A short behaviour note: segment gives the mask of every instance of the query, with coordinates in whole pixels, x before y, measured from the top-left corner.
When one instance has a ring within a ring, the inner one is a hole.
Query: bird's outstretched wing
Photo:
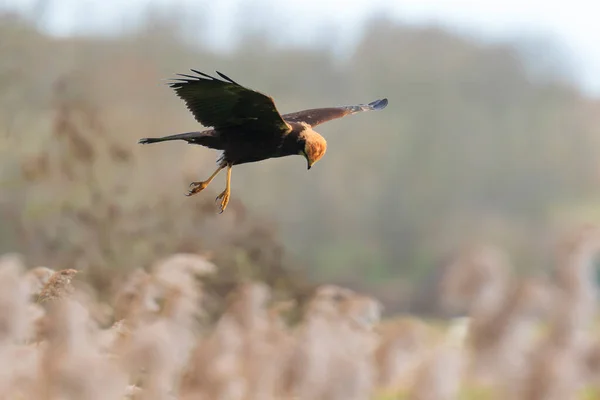
[[[206,127],[221,128],[233,128],[238,127],[258,132],[285,132],[292,130],[277,110],[272,98],[259,92],[243,87],[225,75],[217,71],[222,80],[192,69],[198,76],[179,74],[182,78],[175,79],[169,84],[183,101],[194,116],[196,120]]]
[[[283,119],[288,122],[303,122],[308,124],[312,127],[338,118],[364,111],[381,110],[387,106],[388,100],[385,98],[370,103],[350,106],[344,106],[324,108],[309,109],[283,115]]]

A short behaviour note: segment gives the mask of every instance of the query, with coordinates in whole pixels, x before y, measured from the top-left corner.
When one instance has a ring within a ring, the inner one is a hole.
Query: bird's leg
[[[206,188],[210,183],[223,168],[225,168],[224,166],[220,166],[207,180],[199,182],[192,182],[189,187],[193,187],[186,195],[186,196],[190,196],[199,192]]]
[[[231,175],[232,165],[228,163],[227,168],[227,174],[226,185],[225,190],[214,200],[216,201],[220,199],[221,199],[221,209],[220,213],[222,213],[225,209],[226,208],[229,201],[231,189]]]

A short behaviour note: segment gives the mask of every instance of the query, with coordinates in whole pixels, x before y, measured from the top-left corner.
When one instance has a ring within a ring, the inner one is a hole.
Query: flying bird
[[[389,102],[385,98],[365,104],[309,109],[282,115],[278,112],[272,97],[243,86],[217,71],[220,79],[192,69],[191,71],[198,75],[176,74],[182,78],[174,78],[169,84],[183,101],[196,120],[205,127],[210,129],[155,138],[144,138],[139,140],[140,144],[145,144],[176,140],[183,140],[190,143],[221,151],[217,161],[217,168],[212,175],[203,181],[192,182],[187,196],[191,196],[205,189],[223,168],[228,170],[225,189],[214,201],[220,200],[220,214],[224,211],[229,201],[231,192],[231,171],[233,166],[273,158],[295,155],[302,155],[306,160],[308,170],[323,157],[327,148],[326,140],[312,128],[318,125],[339,118],[359,112],[384,109]]]

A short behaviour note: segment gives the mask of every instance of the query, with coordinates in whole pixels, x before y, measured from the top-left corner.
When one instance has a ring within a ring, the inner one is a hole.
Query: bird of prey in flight
[[[221,151],[217,161],[217,169],[207,180],[190,183],[191,190],[186,196],[190,196],[204,190],[222,169],[228,169],[225,189],[214,201],[220,200],[220,214],[224,211],[230,199],[231,187],[231,171],[233,166],[273,158],[295,155],[300,155],[306,158],[308,170],[325,154],[327,146],[326,141],[320,134],[313,130],[314,127],[328,121],[364,111],[383,110],[389,102],[386,98],[365,104],[309,109],[282,115],[278,111],[271,97],[240,85],[225,75],[217,71],[219,79],[193,69],[197,75],[177,74],[180,78],[174,79],[169,83],[199,123],[210,129],[155,138],[142,138],[138,143],[145,144],[174,140],[181,140]]]

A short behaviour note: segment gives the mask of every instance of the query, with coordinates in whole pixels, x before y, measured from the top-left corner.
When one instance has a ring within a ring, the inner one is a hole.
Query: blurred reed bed
[[[179,253],[157,260],[149,270],[139,269],[130,272],[104,300],[99,299],[84,273],[71,269],[55,271],[44,266],[27,267],[18,254],[6,254],[0,258],[0,398],[8,399],[105,399],[309,399],[424,399],[583,399],[600,397],[600,343],[597,326],[595,260],[600,248],[600,229],[584,227],[565,238],[557,250],[555,275],[518,277],[512,269],[510,258],[498,248],[480,246],[460,254],[446,268],[439,287],[444,306],[457,311],[459,318],[428,320],[411,315],[393,315],[382,319],[382,305],[377,299],[341,286],[325,284],[314,288],[302,305],[293,299],[273,298],[271,285],[253,279],[238,283],[224,298],[205,290],[207,279],[217,274],[220,267],[200,254]],[[225,302],[215,318],[207,318],[207,304]]]

